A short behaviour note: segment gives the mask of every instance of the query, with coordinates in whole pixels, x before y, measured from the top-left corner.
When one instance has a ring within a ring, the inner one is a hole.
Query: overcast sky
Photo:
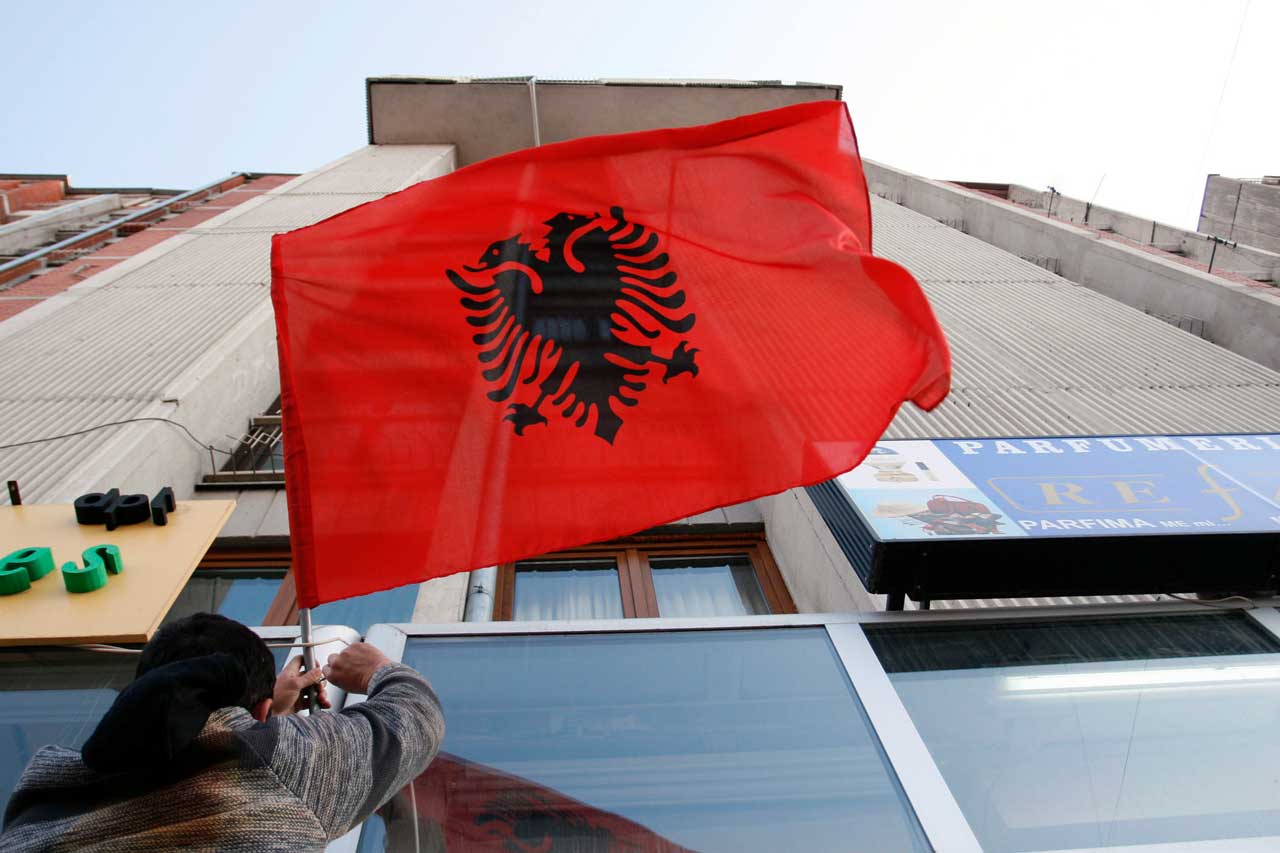
[[[534,75],[547,78],[674,77],[803,80],[843,84],[864,156],[934,178],[1014,182],[1045,188],[1194,228],[1207,172],[1250,178],[1280,171],[1280,69],[1274,52],[1280,17],[1278,0],[927,2],[696,0],[485,2],[234,3],[54,2],[5,3],[0,72],[5,94],[0,130],[0,171],[68,173],[75,184],[193,187],[238,170],[302,172],[316,167],[366,142],[363,78],[380,75],[461,76]]]

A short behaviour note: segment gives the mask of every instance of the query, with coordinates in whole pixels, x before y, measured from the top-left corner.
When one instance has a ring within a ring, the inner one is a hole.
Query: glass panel
[[[215,612],[250,626],[262,625],[286,571],[281,569],[259,568],[261,569],[202,571],[192,576],[164,619],[168,622],[198,612]]]
[[[363,633],[371,625],[381,623],[399,623],[411,621],[421,585],[416,583],[321,605],[312,610],[313,624],[345,625]]]
[[[270,650],[274,659],[277,672],[281,672],[290,658],[290,653],[291,649],[288,647],[272,647]],[[277,640],[267,640],[268,643],[276,645],[284,643],[289,641],[276,639]]]
[[[443,702],[447,721],[444,751],[422,776],[366,827],[361,849],[402,851],[425,850],[521,850],[772,851],[786,850],[895,851],[929,849],[823,628],[409,640],[403,659],[427,674]]]
[[[74,651],[38,650],[0,650],[0,803],[7,802],[24,768],[36,751],[49,743],[78,748],[84,743],[120,690],[132,680],[136,661],[134,656]]]
[[[0,810],[8,800],[24,768],[36,751],[50,743],[78,749],[90,735],[119,692],[133,680],[138,657],[129,655],[41,648],[16,650],[0,650]],[[271,648],[277,670],[282,669],[288,658],[289,648]],[[283,643],[287,640],[268,640],[267,643]]]
[[[1273,735],[1280,701],[1280,643],[1241,612],[1197,616],[1091,620],[1037,624],[895,628],[868,626],[868,634],[919,732],[986,851],[1016,851],[1117,846],[1280,835],[1280,779],[1273,769],[1280,761],[1280,746]]]
[[[623,617],[618,570],[612,559],[519,563],[516,568],[513,619],[522,621],[610,619]]]
[[[664,558],[650,560],[659,613],[665,617],[697,617],[758,615],[770,613],[751,560],[745,555],[729,556]]]

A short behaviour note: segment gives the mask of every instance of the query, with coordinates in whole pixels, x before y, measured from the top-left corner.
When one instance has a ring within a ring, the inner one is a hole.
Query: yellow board
[[[24,547],[51,547],[56,568],[22,593],[0,597],[0,646],[88,643],[140,643],[149,640],[234,509],[236,502],[227,500],[179,501],[167,524],[159,527],[148,521],[107,532],[104,526],[78,525],[72,505],[31,505],[0,507],[0,558]],[[83,566],[82,551],[99,543],[118,546],[124,568],[119,575],[109,575],[105,588],[76,595],[65,590],[60,568],[71,560]]]

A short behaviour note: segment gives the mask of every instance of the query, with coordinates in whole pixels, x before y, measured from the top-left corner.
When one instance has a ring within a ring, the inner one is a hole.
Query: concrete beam
[[[1231,230],[1226,224],[1219,230],[1194,232],[1059,194],[1013,184],[1008,186],[1008,200],[1034,211],[1044,211],[1055,219],[1118,235],[1134,242],[1188,258],[1220,272],[1230,272],[1263,282],[1280,281],[1280,253],[1249,244],[1242,236],[1231,236]],[[1211,234],[1234,242],[1235,246],[1213,241]]]
[[[1058,275],[1152,315],[1192,318],[1203,322],[1204,338],[1274,370],[1280,370],[1280,289],[1229,281],[1117,241],[1102,239],[1098,234],[992,198],[981,193],[921,177],[871,161],[864,163],[870,191],[944,223],[961,223],[964,232],[1022,258],[1056,258]]]
[[[664,83],[655,81],[626,83],[538,81],[533,95],[526,81],[475,81],[444,79],[382,78],[368,80],[367,103],[371,143],[381,144],[428,144],[446,142],[457,146],[459,166],[534,145],[534,97],[542,144],[594,135],[703,124],[798,103],[840,98],[840,87],[819,84],[763,85],[718,82]]]

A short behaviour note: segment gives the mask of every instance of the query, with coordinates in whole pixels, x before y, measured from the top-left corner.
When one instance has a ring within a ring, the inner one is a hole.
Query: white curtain
[[[664,617],[735,616],[769,613],[751,565],[662,565],[662,561],[654,560],[652,573],[659,613]]]
[[[623,617],[617,568],[569,568],[554,569],[517,570],[513,618],[522,621],[609,619]]]

